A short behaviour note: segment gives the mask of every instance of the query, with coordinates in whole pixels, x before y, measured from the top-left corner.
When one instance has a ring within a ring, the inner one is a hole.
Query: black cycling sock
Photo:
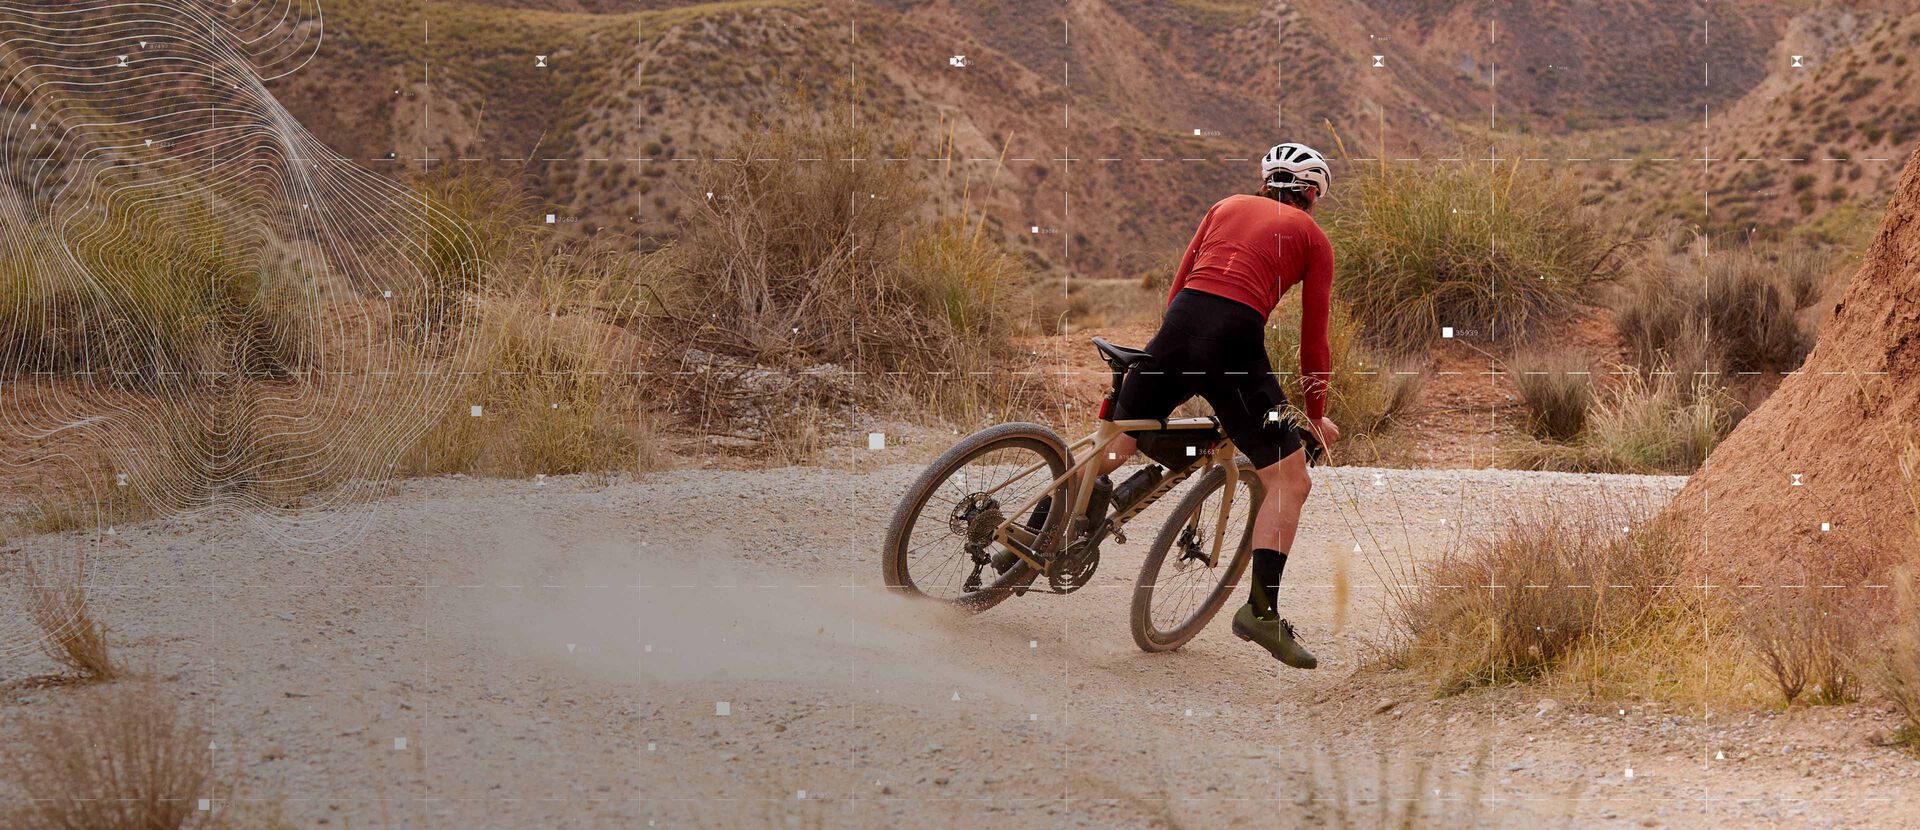
[[[1267,548],[1254,549],[1251,567],[1251,582],[1248,601],[1258,616],[1269,618],[1277,617],[1276,604],[1277,592],[1287,559],[1288,554]]]

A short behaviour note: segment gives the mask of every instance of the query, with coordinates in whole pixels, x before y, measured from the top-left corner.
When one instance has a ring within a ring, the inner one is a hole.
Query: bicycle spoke
[[[1210,614],[1215,598],[1233,590],[1234,586],[1225,583],[1244,539],[1255,507],[1251,483],[1237,482],[1220,550],[1213,550],[1222,500],[1229,494],[1225,486],[1217,486],[1202,499],[1194,510],[1183,517],[1179,525],[1182,529],[1162,557],[1147,597],[1146,622],[1157,637],[1168,637],[1198,622],[1200,614]],[[1189,550],[1217,557],[1211,564],[1204,558],[1188,558]]]
[[[929,490],[917,514],[901,536],[901,554],[911,586],[928,596],[952,600],[967,596],[965,585],[977,572],[973,555],[968,552],[969,533],[985,531],[985,525],[975,525],[986,511],[997,511],[999,521],[1029,522],[1033,505],[1058,473],[1054,468],[1060,461],[1030,444],[993,446],[953,468]],[[982,589],[991,588],[1008,578],[989,566],[979,573]]]

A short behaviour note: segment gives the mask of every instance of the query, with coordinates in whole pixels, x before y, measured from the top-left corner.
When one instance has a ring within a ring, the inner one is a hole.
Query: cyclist
[[[1174,277],[1161,327],[1145,348],[1155,360],[1127,374],[1112,414],[1114,420],[1166,418],[1179,405],[1197,394],[1209,403],[1226,433],[1253,463],[1266,492],[1253,524],[1253,554],[1248,602],[1234,615],[1233,633],[1262,646],[1288,666],[1313,669],[1318,661],[1296,641],[1292,625],[1276,614],[1277,589],[1311,484],[1299,426],[1281,414],[1287,402],[1265,353],[1264,326],[1282,294],[1298,285],[1303,294],[1300,355],[1306,424],[1324,445],[1339,440],[1339,429],[1324,413],[1330,373],[1328,326],[1333,257],[1328,239],[1309,213],[1331,185],[1329,166],[1321,154],[1299,143],[1274,145],[1261,161],[1263,185],[1258,195],[1233,195],[1214,204],[1201,222]],[[1122,434],[1108,445],[1102,476],[1119,468],[1137,449],[1135,434]]]

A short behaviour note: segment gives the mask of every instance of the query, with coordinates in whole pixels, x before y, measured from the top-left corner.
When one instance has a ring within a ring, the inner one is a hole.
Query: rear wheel
[[[1199,633],[1233,592],[1250,558],[1252,524],[1265,490],[1250,466],[1243,463],[1225,528],[1226,538],[1215,559],[1211,559],[1221,503],[1228,496],[1226,470],[1216,467],[1205,473],[1179,503],[1146,554],[1131,604],[1131,628],[1135,642],[1143,651],[1160,652],[1179,648]]]
[[[953,603],[973,612],[988,609],[1035,579],[1037,573],[1017,556],[1004,574],[990,562],[1002,546],[991,539],[995,528],[1032,499],[1041,498],[1040,506],[1029,508],[1019,520],[1047,539],[1065,519],[1064,498],[1065,485],[1048,495],[1046,488],[1069,468],[1069,458],[1060,439],[1048,428],[1034,424],[1014,423],[995,426],[967,437],[936,459],[907,492],[891,520],[883,547],[883,574],[889,588]]]

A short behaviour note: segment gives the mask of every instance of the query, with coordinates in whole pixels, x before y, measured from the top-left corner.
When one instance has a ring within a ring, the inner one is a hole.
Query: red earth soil
[[[1897,461],[1920,427],[1920,151],[1908,161],[1874,243],[1803,368],[1792,375],[1720,445],[1675,500],[1669,514],[1690,530],[1697,545],[1691,558],[1699,575],[1716,583],[1752,582],[1858,586],[1888,582],[1901,564],[1915,561],[1915,510]]]

